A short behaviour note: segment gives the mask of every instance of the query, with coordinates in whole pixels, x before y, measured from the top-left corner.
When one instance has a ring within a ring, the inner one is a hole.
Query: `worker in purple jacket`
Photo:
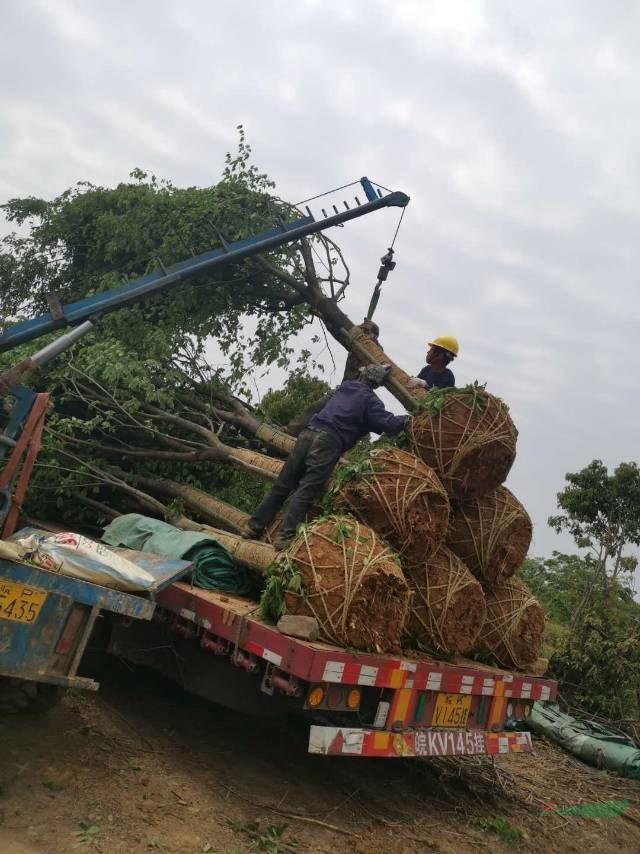
[[[245,538],[259,538],[287,499],[291,495],[280,533],[274,545],[279,549],[285,548],[313,502],[322,495],[325,485],[341,455],[354,446],[359,439],[370,432],[396,434],[404,428],[409,416],[397,416],[387,411],[373,390],[383,384],[392,369],[389,365],[370,365],[361,368],[358,379],[343,382],[320,411],[311,420],[307,428],[301,432],[274,485],[253,514],[243,534]]]

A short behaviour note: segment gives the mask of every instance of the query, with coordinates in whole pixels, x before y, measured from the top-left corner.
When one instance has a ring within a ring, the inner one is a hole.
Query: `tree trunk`
[[[254,436],[268,446],[273,448],[286,455],[290,453],[295,444],[295,437],[289,435],[277,429],[252,418],[257,424]]]
[[[363,364],[391,364],[391,373],[385,385],[394,397],[409,411],[415,410],[417,402],[427,394],[424,389],[410,386],[411,376],[397,366],[378,344],[374,341],[358,326],[353,326],[348,330],[340,330],[339,337],[335,336],[345,348],[356,355]]]
[[[152,478],[138,477],[136,482],[153,494],[179,499],[197,516],[203,517],[208,521],[229,529],[234,532],[241,532],[245,528],[249,518],[248,514],[228,504],[197,488],[169,480]],[[176,520],[172,520],[172,524],[176,524]]]
[[[414,411],[417,402],[426,394],[424,389],[411,387],[410,382],[411,376],[401,369],[367,333],[361,326],[355,325],[330,298],[324,297],[311,306],[324,321],[327,329],[338,342],[357,357],[362,364],[391,364],[391,373],[385,385],[394,397],[409,411]]]
[[[283,462],[263,454],[242,448],[228,448],[228,461],[255,474],[265,480],[275,480],[282,469]]]
[[[324,294],[314,266],[311,248],[307,241],[301,240],[300,248],[305,264],[305,280],[304,285],[292,275],[262,258],[262,263],[265,268],[304,296],[314,314],[323,320],[327,329],[336,340],[364,364],[389,364],[392,368],[391,374],[385,384],[387,388],[406,409],[413,412],[417,402],[426,393],[423,389],[410,387],[410,376],[395,364],[387,355],[378,344],[374,342],[363,328],[354,324],[351,320],[339,307],[336,300]]]
[[[273,562],[277,555],[277,551],[271,545],[253,540],[245,540],[234,534],[212,527],[205,525],[201,528],[213,536],[230,554],[234,560],[260,572],[264,572]]]

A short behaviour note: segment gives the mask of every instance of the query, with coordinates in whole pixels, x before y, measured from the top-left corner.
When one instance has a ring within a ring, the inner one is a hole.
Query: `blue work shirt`
[[[432,370],[431,366],[427,364],[419,373],[418,377],[426,382],[429,387],[443,388],[455,386],[455,380],[453,372],[447,368],[438,372]]]
[[[386,410],[382,402],[367,383],[359,380],[350,380],[342,383],[321,410],[309,422],[309,427],[323,430],[333,435],[341,442],[343,452],[354,446],[358,440],[369,432],[395,434],[401,431],[405,425],[408,415],[396,416]]]

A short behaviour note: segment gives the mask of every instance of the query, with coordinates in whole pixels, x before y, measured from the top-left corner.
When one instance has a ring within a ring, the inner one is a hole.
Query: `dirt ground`
[[[497,850],[582,852],[640,852],[640,781],[625,781],[585,766],[555,748],[537,740],[535,756],[517,755],[496,760],[360,760],[308,756],[305,722],[286,720],[279,725],[235,714],[186,695],[167,681],[119,664],[112,667],[98,695],[70,695],[45,717],[0,717],[0,853],[7,854],[51,854],[80,851],[119,852],[312,852],[446,852]],[[630,805],[620,817],[588,818],[541,812],[546,801],[561,807],[628,798]]]

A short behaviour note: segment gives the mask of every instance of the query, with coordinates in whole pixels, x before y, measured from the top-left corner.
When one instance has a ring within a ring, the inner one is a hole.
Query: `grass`
[[[505,845],[510,846],[525,841],[527,838],[526,832],[514,826],[504,817],[494,816],[496,817],[480,818],[475,823],[481,830],[495,834]]]
[[[268,852],[268,854],[289,854],[297,849],[297,844],[295,840],[285,840],[284,837],[289,824],[269,824],[263,828],[258,821],[252,821],[244,824],[232,824],[233,829],[249,837],[249,849]]]

